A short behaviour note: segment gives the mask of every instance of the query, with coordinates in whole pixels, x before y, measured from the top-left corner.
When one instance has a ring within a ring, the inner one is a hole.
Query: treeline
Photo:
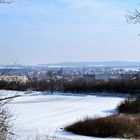
[[[107,81],[97,80],[88,80],[81,79],[70,81],[69,82],[62,79],[60,80],[50,80],[49,82],[45,80],[39,81],[31,81],[24,84],[12,82],[9,83],[0,81],[0,89],[17,90],[24,91],[28,90],[39,91],[47,91],[52,92],[56,91],[67,92],[77,93],[86,92],[96,92],[94,93],[101,92],[106,92],[113,93],[111,92],[118,93],[123,93],[136,94],[140,94],[140,79],[130,80],[111,80]]]
[[[31,90],[34,91],[47,91],[51,92],[58,91],[62,91],[63,87],[63,84],[61,84],[62,82],[60,80],[56,81],[52,80],[48,82],[49,81],[44,80],[38,81],[34,80],[36,81],[30,81],[25,84],[21,83],[11,82],[0,81],[0,89],[12,90],[23,91]]]
[[[110,92],[121,93],[138,94],[140,93],[140,80],[136,79],[138,80],[117,80],[101,81],[93,81],[79,80],[75,80],[72,82],[66,82],[64,85],[64,92]]]

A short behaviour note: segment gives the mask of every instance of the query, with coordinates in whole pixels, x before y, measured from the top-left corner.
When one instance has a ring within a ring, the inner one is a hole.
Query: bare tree
[[[13,136],[14,138],[14,133],[12,132],[11,125],[11,118],[12,118],[11,114],[8,109],[7,104],[15,97],[2,97],[2,95],[0,95],[0,140],[10,140]]]
[[[12,96],[8,97],[6,97],[1,94],[0,95],[0,140],[10,140],[14,135],[11,131],[10,120],[12,116],[11,115],[8,110],[7,105],[13,98],[19,97],[19,95]],[[13,69],[15,67],[16,63],[15,61],[14,65],[10,66],[5,66],[7,67],[3,69],[0,75],[1,76],[9,74]]]
[[[133,11],[127,11],[126,18],[127,22],[129,23],[136,24],[140,23],[140,10],[136,9]],[[137,35],[140,36],[140,34]],[[139,5],[140,5],[140,4],[139,3]]]
[[[10,113],[9,113],[7,108],[6,105],[10,100],[5,99],[5,101],[3,98],[3,102],[1,99],[0,104],[0,140],[6,140],[10,139],[11,135],[15,135],[11,132],[10,127],[10,120],[11,116]]]
[[[135,10],[130,12],[129,10],[127,13],[126,18],[128,23],[134,23],[135,24],[140,23],[140,11],[136,9]]]

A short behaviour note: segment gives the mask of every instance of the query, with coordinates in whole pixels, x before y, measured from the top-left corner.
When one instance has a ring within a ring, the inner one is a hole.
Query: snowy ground
[[[0,93],[4,93],[5,95],[3,96],[7,96],[17,94],[23,95],[22,97],[19,97],[13,100],[10,104],[10,110],[13,112],[14,116],[14,129],[18,140],[33,140],[32,136],[33,137],[38,136],[42,137],[38,140],[45,140],[46,135],[52,135],[61,138],[66,138],[72,140],[92,140],[96,139],[98,140],[100,138],[87,137],[76,135],[70,133],[64,132],[61,128],[78,120],[82,119],[86,117],[96,117],[109,115],[115,112],[115,110],[116,106],[125,98],[121,97],[97,96],[87,95],[79,95],[67,94],[69,95],[57,93],[53,95],[48,95],[44,93],[35,92],[30,95],[25,95],[24,96],[24,92],[6,91],[0,91]]]

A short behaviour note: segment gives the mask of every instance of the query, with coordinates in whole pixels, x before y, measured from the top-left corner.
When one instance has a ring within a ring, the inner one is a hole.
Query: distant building
[[[120,74],[111,74],[110,77],[111,80],[121,80],[122,78]]]
[[[121,75],[121,80],[128,80],[133,79],[134,75],[135,74],[121,74],[120,77]]]
[[[14,82],[23,84],[27,84],[26,83],[28,79],[26,76],[0,76],[0,81],[9,82],[7,83]]]
[[[109,74],[96,74],[95,77],[96,80],[101,80],[108,81],[110,77]]]
[[[71,82],[73,81],[73,79],[72,75],[68,75],[68,74],[64,76],[63,79],[64,81]]]
[[[95,80],[95,75],[91,74],[93,75],[89,74],[84,74],[83,76],[84,80],[90,81]]]

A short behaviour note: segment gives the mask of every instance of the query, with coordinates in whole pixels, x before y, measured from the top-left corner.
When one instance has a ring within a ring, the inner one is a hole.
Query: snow
[[[45,139],[48,135],[53,136],[55,136],[59,138],[64,138],[72,140],[98,140],[102,138],[89,137],[77,135],[75,135],[71,133],[66,132],[61,128],[63,128],[67,125],[79,120],[83,119],[87,117],[97,117],[109,115],[115,112],[115,109],[118,104],[123,100],[124,100],[124,97],[103,96],[89,95],[84,95],[64,94],[56,93],[52,95],[49,95],[45,93],[37,92],[32,93],[28,95],[24,95],[24,93],[22,92],[10,91],[1,91],[0,93],[4,92],[3,93],[8,96],[10,95],[19,94],[23,96],[14,99],[9,105],[10,109],[14,115],[13,121],[14,123],[14,127],[13,125],[16,135],[17,133],[17,140],[30,140],[34,139],[31,137],[39,136],[43,139],[44,138]],[[106,138],[112,140],[115,138]]]

